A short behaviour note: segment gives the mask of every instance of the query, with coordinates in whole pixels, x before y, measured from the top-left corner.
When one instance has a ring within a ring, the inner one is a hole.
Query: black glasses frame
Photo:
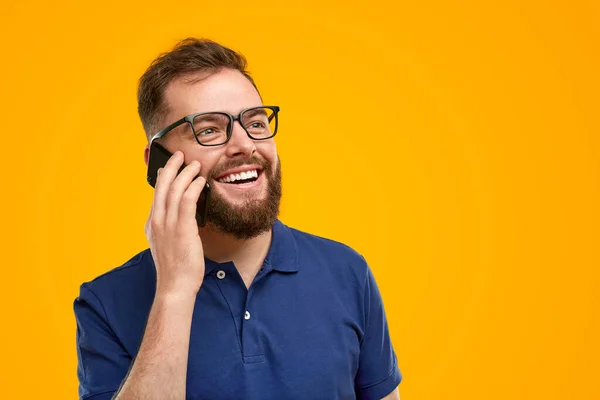
[[[172,123],[154,135],[150,141],[151,143],[155,140],[160,138],[173,129],[187,122],[190,126],[196,140],[200,145],[209,147],[214,146],[218,146],[226,144],[230,139],[232,135],[233,125],[235,121],[238,121],[249,137],[254,140],[265,140],[270,139],[276,135],[278,128],[278,113],[280,110],[280,106],[255,106],[243,110],[237,115],[233,115],[226,112],[217,111],[209,112],[204,112],[188,115]],[[201,143],[194,128],[193,123],[194,118],[207,114],[220,114],[228,116],[230,121],[227,130],[227,137],[224,142],[216,144],[205,144]],[[273,111],[273,115],[269,119],[270,123],[274,117],[275,119],[275,127],[270,137],[257,138],[253,137],[242,123],[242,117],[246,112],[257,109],[263,109],[264,107]]]

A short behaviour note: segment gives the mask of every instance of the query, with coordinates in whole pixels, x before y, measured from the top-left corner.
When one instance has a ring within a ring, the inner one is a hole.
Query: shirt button
[[[219,270],[217,273],[217,277],[220,279],[223,279],[226,275],[224,271],[223,270]]]
[[[249,311],[246,311],[245,314],[244,318],[246,319],[244,320],[248,320],[250,319],[250,315]]]

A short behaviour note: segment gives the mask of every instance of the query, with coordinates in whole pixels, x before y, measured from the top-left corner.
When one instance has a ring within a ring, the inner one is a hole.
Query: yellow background
[[[404,399],[597,399],[600,350],[599,185],[599,7],[597,1],[401,1],[336,2],[312,0],[308,2],[189,1],[21,2],[5,2],[0,13],[2,146],[0,329],[0,397],[4,399],[76,399],[75,319],[71,308],[80,284],[126,261],[148,245],[143,232],[153,193],[146,181],[143,154],[145,139],[136,111],[136,81],[153,58],[186,36],[210,37],[245,54],[266,102],[281,105],[281,127],[277,140],[285,179],[281,219],[291,226],[347,243],[367,257],[384,297],[392,337],[404,378],[400,388]]]

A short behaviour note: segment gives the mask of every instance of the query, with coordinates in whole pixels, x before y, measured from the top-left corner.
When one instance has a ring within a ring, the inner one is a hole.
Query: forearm
[[[162,293],[157,292],[154,302],[150,311],[144,335],[138,353],[126,379],[114,400],[132,400],[136,399],[153,400],[184,400],[186,396],[186,378],[191,324],[195,299],[195,294],[184,294]]]

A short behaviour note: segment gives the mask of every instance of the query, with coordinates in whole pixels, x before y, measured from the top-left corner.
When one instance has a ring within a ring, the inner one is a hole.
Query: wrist
[[[160,299],[171,302],[191,300],[195,300],[200,287],[201,283],[197,286],[187,285],[168,285],[157,282],[156,290],[155,294],[155,298]]]

